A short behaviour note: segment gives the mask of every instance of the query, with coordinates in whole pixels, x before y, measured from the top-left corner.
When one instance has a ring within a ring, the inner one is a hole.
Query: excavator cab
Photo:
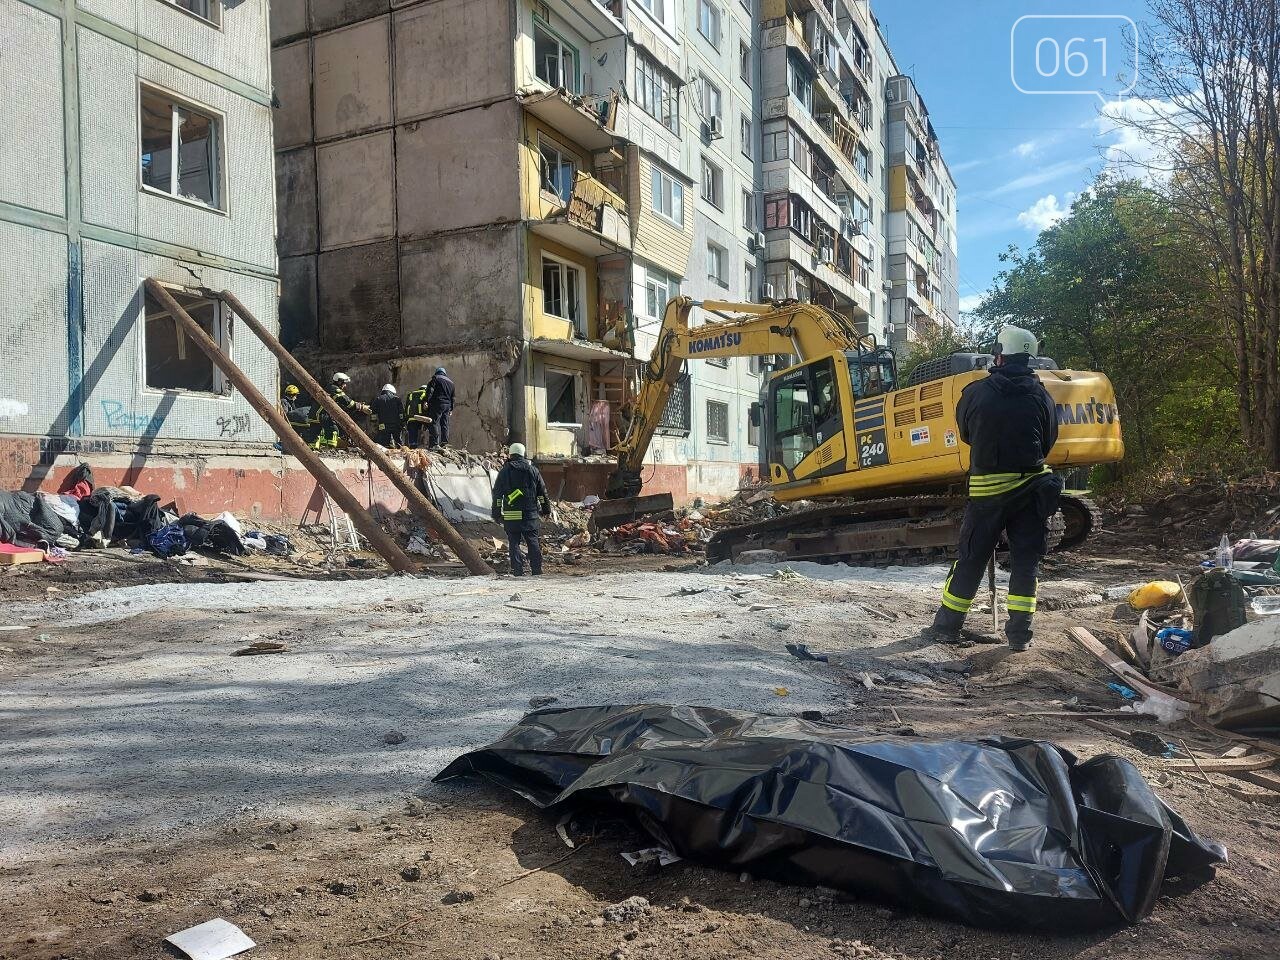
[[[861,400],[891,392],[897,389],[896,357],[893,351],[887,347],[846,351],[845,356],[849,368],[852,391],[855,400]]]

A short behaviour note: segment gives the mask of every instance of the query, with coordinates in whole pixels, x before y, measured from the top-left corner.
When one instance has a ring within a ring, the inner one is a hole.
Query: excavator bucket
[[[598,501],[593,510],[592,525],[598,530],[610,529],[646,516],[672,511],[675,507],[671,493]]]

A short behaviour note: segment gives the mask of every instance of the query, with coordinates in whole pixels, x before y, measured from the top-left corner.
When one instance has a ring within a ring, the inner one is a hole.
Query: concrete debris
[[[649,915],[653,911],[650,903],[645,897],[633,896],[607,907],[602,911],[602,916],[605,921],[613,923],[620,923],[633,921]]]
[[[165,941],[193,960],[224,960],[253,948],[257,945],[238,927],[223,918],[217,918],[166,937]]]
[[[446,893],[441,899],[441,903],[448,905],[457,904],[468,902],[475,900],[478,892],[474,887],[468,886],[460,886]]]
[[[1189,699],[1197,701],[1211,722],[1228,728],[1269,726],[1280,722],[1280,622],[1267,618],[1244,626],[1214,638],[1207,646],[1185,652],[1153,669],[1153,678],[1175,687]]]
[[[407,738],[403,733],[395,730],[391,730],[386,733],[383,738],[383,743],[390,745],[397,745],[405,742]]]

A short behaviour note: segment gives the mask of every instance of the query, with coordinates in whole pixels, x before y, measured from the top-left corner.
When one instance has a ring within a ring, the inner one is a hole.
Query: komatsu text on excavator
[[[725,559],[749,550],[772,549],[791,559],[857,559],[861,562],[924,562],[943,558],[957,541],[969,461],[968,447],[958,437],[955,409],[963,386],[985,374],[991,355],[964,353],[920,364],[906,383],[897,383],[895,354],[858,330],[849,319],[814,304],[789,301],[767,304],[698,302],[682,297],[669,302],[652,356],[642,370],[640,388],[625,438],[612,450],[619,462],[606,490],[606,499],[635,497],[641,492],[643,459],[686,360],[742,356],[788,357],[792,364],[771,373],[751,416],[760,429],[760,469],[778,501],[817,501],[814,506],[718,533],[708,546],[708,559]],[[1124,449],[1112,385],[1101,372],[1058,370],[1054,361],[1040,357],[1032,362],[1056,405],[1061,432],[1047,463],[1064,472],[1121,459]],[[1083,543],[1093,527],[1095,514],[1087,499],[1070,493],[1063,497],[1060,519],[1051,526],[1059,550]],[[720,318],[691,329],[688,319],[695,306]]]

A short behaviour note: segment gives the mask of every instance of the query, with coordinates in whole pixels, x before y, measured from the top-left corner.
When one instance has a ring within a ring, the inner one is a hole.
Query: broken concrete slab
[[[1268,725],[1280,721],[1280,623],[1270,617],[1244,626],[1217,637],[1208,646],[1188,651],[1153,668],[1153,678],[1182,690],[1201,703],[1205,715],[1217,725],[1229,728]]]

